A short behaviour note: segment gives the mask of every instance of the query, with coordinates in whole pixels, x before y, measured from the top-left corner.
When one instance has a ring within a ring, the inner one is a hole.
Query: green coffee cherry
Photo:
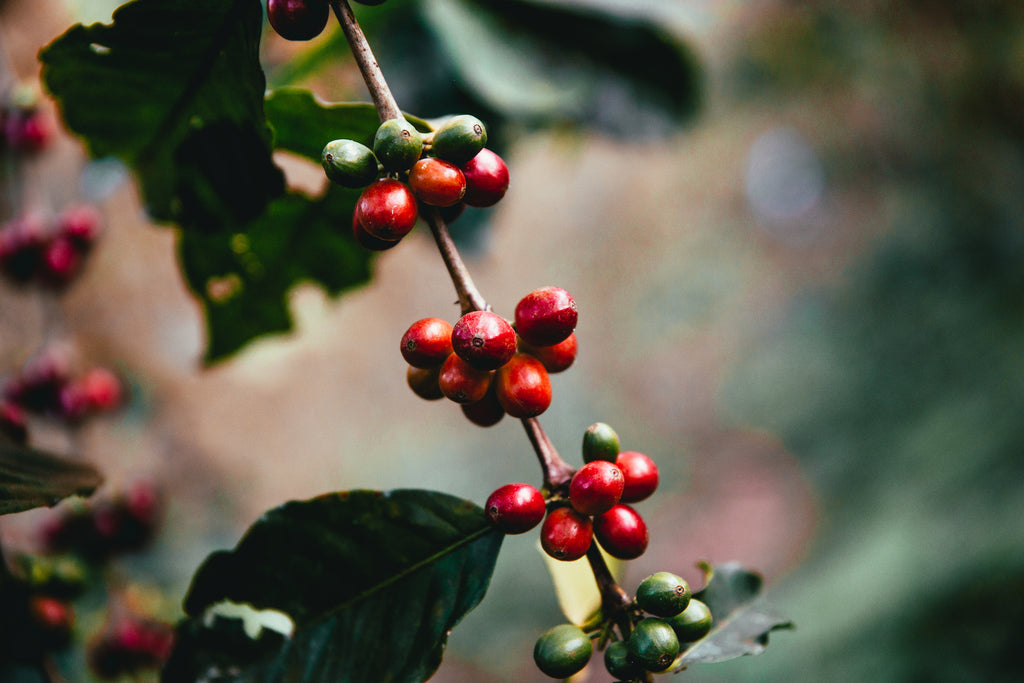
[[[636,603],[645,611],[658,617],[672,617],[685,610],[690,601],[691,591],[686,581],[680,577],[670,572],[658,572],[644,579],[639,585],[636,595]]]
[[[536,642],[534,650],[534,660],[540,670],[549,677],[559,679],[566,678],[582,670],[592,655],[593,648],[590,638],[577,626],[570,624],[563,624],[550,629],[540,636]]]
[[[378,162],[372,151],[367,147],[353,140],[339,139],[327,143],[322,152],[322,165],[329,179],[339,185],[349,188],[359,188],[367,186],[377,178],[378,170]]]
[[[691,599],[685,610],[672,618],[668,619],[668,623],[675,631],[680,642],[688,643],[699,640],[708,634],[711,629],[713,622],[712,614],[706,604],[696,599]]]
[[[672,664],[680,649],[680,644],[675,632],[665,619],[654,617],[648,617],[639,622],[631,633],[628,643],[629,652],[635,662],[648,671],[659,672],[664,670]]]
[[[615,463],[620,447],[620,442],[617,434],[607,423],[597,422],[588,427],[584,434],[582,447],[583,459],[586,464],[596,460],[603,460]]]
[[[604,663],[607,670],[612,676],[618,679],[631,680],[641,677],[645,671],[641,666],[630,658],[628,645],[626,641],[615,641],[608,645],[604,653]]]
[[[386,170],[393,171],[402,171],[410,169],[420,157],[423,147],[423,135],[405,119],[388,119],[380,125],[375,135],[373,146],[373,151]]]
[[[456,165],[464,164],[474,157],[486,145],[487,139],[486,130],[481,121],[472,115],[459,115],[450,119],[439,128],[434,134],[432,145],[432,151],[435,156]]]

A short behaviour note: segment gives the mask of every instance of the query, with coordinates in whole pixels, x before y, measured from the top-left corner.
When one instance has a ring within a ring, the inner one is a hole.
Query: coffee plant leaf
[[[93,465],[77,460],[16,444],[0,437],[0,516],[39,507],[51,506],[72,495],[89,496],[103,482],[103,478]]]
[[[43,82],[58,103],[65,125],[83,140],[90,156],[119,158],[135,171],[148,214],[156,221],[176,223],[187,230],[218,231],[259,216],[269,202],[284,192],[283,174],[271,159],[271,136],[263,115],[265,80],[258,56],[263,17],[260,0],[133,0],[115,10],[110,24],[74,25],[40,52]]]
[[[306,281],[319,283],[331,295],[364,283],[370,279],[370,253],[357,244],[351,232],[351,218],[358,192],[331,185],[322,197],[314,199],[300,193],[289,193],[270,203],[265,213],[234,233],[209,233],[183,230],[178,245],[180,260],[187,282],[204,307],[207,341],[204,359],[207,363],[223,360],[257,337],[274,332],[286,332],[293,327],[288,305],[288,293],[295,284]]]
[[[164,681],[273,681],[375,683],[382,681],[418,683],[430,677],[440,663],[449,631],[482,599],[488,585],[503,537],[489,526],[482,509],[468,501],[437,492],[418,490],[353,491],[290,502],[265,514],[248,531],[233,550],[212,553],[198,570],[183,604],[188,618],[181,624],[175,649],[164,671]]]
[[[483,101],[487,108],[509,118],[538,122],[574,121],[625,137],[650,139],[673,133],[694,115],[700,104],[700,70],[695,56],[685,42],[652,17],[619,15],[584,7],[539,3],[526,0],[420,0],[426,24],[469,94]]]
[[[285,87],[273,90],[267,94],[265,101],[265,115],[273,130],[273,144],[276,149],[286,150],[312,160],[319,164],[324,145],[331,140],[350,139],[372,148],[374,137],[381,122],[373,105],[368,103],[328,103],[320,100],[307,89]],[[427,121],[407,113],[404,117],[422,133],[433,130]]]
[[[706,576],[706,586],[692,596],[705,603],[711,611],[714,620],[711,633],[684,650],[673,666],[673,670],[677,672],[692,664],[720,662],[746,655],[760,654],[767,647],[769,633],[775,630],[793,628],[793,623],[778,612],[762,595],[763,579],[761,575],[736,563],[721,564],[713,567],[706,563],[699,563]]]

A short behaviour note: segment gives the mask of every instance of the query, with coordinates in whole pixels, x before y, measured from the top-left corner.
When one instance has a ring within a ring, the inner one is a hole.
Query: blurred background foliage
[[[627,588],[651,569],[687,570],[697,559],[738,560],[766,571],[771,598],[798,628],[774,636],[766,655],[683,672],[690,681],[1016,681],[1024,670],[1017,638],[1024,618],[1024,205],[1024,6],[1011,0],[917,1],[554,0],[393,0],[378,8],[356,8],[402,107],[424,117],[469,110],[488,122],[513,171],[514,191],[486,231],[480,219],[459,231],[473,248],[473,273],[500,311],[535,284],[562,283],[581,300],[581,359],[556,386],[556,403],[544,424],[569,458],[585,425],[600,418],[616,426],[628,447],[651,453],[670,483],[650,509],[652,548],[627,574]],[[407,397],[390,347],[380,354],[350,341],[353,333],[393,335],[452,298],[440,273],[433,299],[407,287],[439,266],[425,243],[381,260],[365,303],[343,297],[336,310],[314,298],[296,340],[260,344],[202,381],[163,375],[151,390],[171,415],[159,423],[195,431],[174,437],[213,462],[202,470],[224,484],[237,531],[280,495],[311,495],[317,487],[427,485],[481,501],[494,485],[536,477],[515,424],[481,433]],[[508,542],[486,600],[453,635],[439,682],[540,680],[526,654],[537,634],[560,620],[541,560],[529,542]],[[308,45],[287,44],[265,33],[267,84],[308,86],[327,100],[362,99],[362,85],[336,31]],[[358,362],[398,378],[376,387],[379,405],[398,406],[408,428],[360,411],[368,389],[349,399],[341,387],[373,376],[324,368]],[[245,469],[266,449],[283,446],[308,452],[310,474],[272,485]],[[232,416],[242,387],[247,412],[279,418],[281,438],[237,445],[209,431],[248,424]],[[234,543],[231,521],[210,532],[186,523],[166,544],[187,544],[189,559]],[[181,594],[188,567],[159,568],[167,547],[144,566]],[[67,1],[77,21],[106,20],[114,2]],[[198,333],[180,340],[173,353],[197,359]],[[270,389],[308,400],[291,411],[269,397]],[[144,372],[142,352],[105,340]],[[335,458],[372,445],[374,462]],[[196,387],[169,392],[171,380]]]

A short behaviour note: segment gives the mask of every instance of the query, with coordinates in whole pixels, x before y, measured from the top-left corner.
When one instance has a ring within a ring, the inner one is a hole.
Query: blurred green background
[[[583,14],[548,34],[528,31],[532,18],[480,27],[459,1],[393,1],[392,12],[357,7],[403,108],[426,117],[471,110],[489,123],[512,171],[512,188],[499,207],[456,228],[478,285],[498,313],[535,287],[556,283],[574,293],[581,310],[577,366],[554,379],[555,402],[542,421],[564,456],[574,462],[583,429],[597,419],[613,424],[628,449],[649,453],[663,470],[663,489],[639,507],[652,528],[651,549],[624,570],[627,591],[652,570],[674,570],[698,583],[696,560],[737,561],[765,572],[769,597],[798,627],[774,634],[766,654],[684,672],[689,681],[1017,681],[1024,673],[1019,640],[1024,614],[1024,5],[1012,1],[810,2],[707,0],[583,0],[520,4]],[[450,405],[426,404],[408,393],[396,345],[407,324],[423,316],[456,317],[450,285],[425,233],[378,259],[374,284],[331,301],[312,285],[294,292],[295,334],[260,341],[227,363],[202,370],[202,318],[175,269],[172,232],[145,224],[132,188],[98,165],[86,165],[69,139],[30,169],[34,201],[55,204],[76,196],[100,200],[111,227],[82,282],[60,300],[56,330],[29,293],[0,290],[0,350],[9,366],[55,336],[73,342],[83,358],[115,364],[133,378],[135,400],[126,413],[88,426],[77,443],[116,480],[139,470],[158,474],[173,493],[166,530],[152,553],[127,559],[121,572],[177,601],[205,553],[231,545],[264,508],[331,489],[429,487],[481,501],[499,484],[539,479],[522,427],[508,420],[487,431],[471,426]],[[454,633],[436,681],[540,681],[529,655],[536,635],[562,620],[534,536],[508,538],[487,599]],[[329,100],[364,99],[362,85],[333,32],[305,46],[267,36],[264,49],[270,84],[304,84]],[[32,78],[34,51],[76,20],[108,20],[114,2],[0,2],[2,37],[22,78]],[[29,544],[37,513],[5,521],[4,542]],[[295,186],[319,186],[316,171],[293,163],[286,168]],[[613,29],[602,59],[590,19]],[[53,448],[68,446],[65,435],[40,430]],[[598,664],[579,680],[609,680]],[[630,44],[638,25],[647,42]]]

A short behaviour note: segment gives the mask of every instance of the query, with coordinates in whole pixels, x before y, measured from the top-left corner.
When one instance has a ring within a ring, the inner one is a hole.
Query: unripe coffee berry
[[[515,331],[505,319],[490,311],[473,311],[462,316],[452,329],[451,336],[451,344],[454,352],[475,368],[483,370],[493,370],[505,365],[512,357],[516,350],[516,338]]]
[[[463,202],[473,207],[489,207],[498,202],[506,194],[509,184],[509,174],[507,166],[500,156],[486,148],[480,150],[474,157],[461,166],[466,182],[466,192],[463,198]]]
[[[576,335],[573,333],[563,341],[551,346],[535,347],[520,340],[520,350],[533,356],[540,360],[549,373],[558,373],[570,368],[576,359],[578,347]]]
[[[378,161],[373,152],[367,147],[351,139],[338,139],[327,143],[323,149],[321,160],[325,173],[331,181],[343,187],[350,188],[359,188],[367,186],[377,178],[378,172]]]
[[[655,617],[642,619],[634,628],[627,643],[631,657],[646,670],[656,672],[663,671],[672,664],[678,654],[680,647],[679,641],[674,630],[665,620]]]
[[[633,451],[620,452],[615,461],[622,472],[625,480],[625,485],[622,497],[622,502],[632,503],[646,499],[656,490],[659,480],[658,468],[649,457],[641,453]]]
[[[547,676],[558,679],[568,678],[584,668],[592,655],[593,647],[591,640],[579,627],[571,624],[564,624],[552,628],[540,636],[536,642],[533,654],[536,665]]]
[[[668,620],[669,625],[674,629],[680,642],[694,642],[701,639],[710,632],[713,622],[711,611],[705,603],[696,599],[691,599],[685,610]]]
[[[283,38],[293,41],[306,41],[316,37],[324,30],[329,16],[329,6],[326,0],[268,0],[267,7],[268,20],[276,32]]]
[[[584,434],[582,445],[582,455],[584,462],[605,461],[615,463],[619,452],[620,444],[618,435],[607,423],[597,422],[588,427]]]
[[[550,379],[546,370],[539,360],[527,354],[517,353],[504,365],[498,369],[496,376],[496,390],[499,403],[510,416],[518,418],[534,417],[544,412],[550,405],[552,398]]]
[[[620,503],[604,513],[594,518],[594,533],[602,547],[608,554],[619,559],[635,559],[644,553],[648,544],[648,531],[645,523],[640,515],[632,507]]]
[[[459,165],[466,163],[475,157],[486,145],[487,137],[486,129],[480,120],[473,116],[464,114],[452,117],[434,132],[432,144],[432,153],[438,158]]]
[[[608,511],[619,502],[623,488],[623,479],[621,471],[612,463],[601,460],[586,464],[575,473],[570,482],[569,489],[569,503],[579,512],[589,515],[598,515]]]
[[[416,162],[409,173],[408,181],[413,194],[421,201],[426,204],[437,207],[447,207],[458,203],[464,195],[466,187],[466,182],[461,170],[452,163],[436,158],[424,158]]]
[[[418,368],[410,366],[407,371],[407,384],[416,395],[426,400],[436,400],[444,397],[439,385],[439,379],[440,367],[428,368]]]
[[[639,607],[650,614],[660,617],[674,617],[684,610],[691,600],[691,593],[688,583],[679,576],[669,572],[659,572],[645,578],[638,587],[636,594],[636,601]]]
[[[374,236],[367,232],[360,222],[358,212],[353,212],[352,228],[353,236],[358,244],[367,249],[373,251],[384,251],[397,246],[400,240],[384,240]]]
[[[487,392],[492,379],[493,374],[489,371],[477,369],[467,363],[454,352],[445,361],[441,366],[438,378],[439,386],[443,394],[451,400],[460,403],[474,403],[483,399]]]
[[[398,240],[411,231],[415,224],[418,215],[416,201],[408,187],[397,180],[385,178],[374,182],[364,190],[357,201],[355,210],[362,227],[371,235],[384,240]]]
[[[572,296],[563,288],[549,286],[534,291],[522,298],[515,308],[515,324],[517,333],[528,343],[535,346],[550,346],[565,340],[574,330],[578,317],[577,306]]]
[[[501,421],[506,413],[496,398],[496,383],[492,380],[488,391],[480,401],[461,405],[462,413],[473,423],[482,427],[490,427]]]
[[[546,508],[543,496],[539,490],[529,484],[521,483],[514,483],[502,486],[495,490],[488,498],[485,505],[485,512],[488,519],[497,529],[507,534],[518,534],[526,532],[538,525],[544,519]]]
[[[410,169],[420,157],[423,146],[423,137],[406,119],[389,119],[381,124],[376,132],[373,144],[373,152],[384,168],[390,171],[404,171]]]
[[[575,560],[584,556],[592,543],[593,533],[593,524],[590,517],[580,513],[569,507],[559,507],[550,511],[545,518],[542,525],[540,538],[542,547],[548,555],[558,560],[567,561]]]
[[[627,641],[615,641],[608,645],[604,654],[604,663],[607,670],[614,678],[625,680],[634,680],[644,676],[644,669],[630,657]]]
[[[452,346],[452,327],[447,321],[433,317],[419,320],[413,323],[403,335],[400,346],[401,354],[409,365],[419,368],[439,367],[453,351]]]

